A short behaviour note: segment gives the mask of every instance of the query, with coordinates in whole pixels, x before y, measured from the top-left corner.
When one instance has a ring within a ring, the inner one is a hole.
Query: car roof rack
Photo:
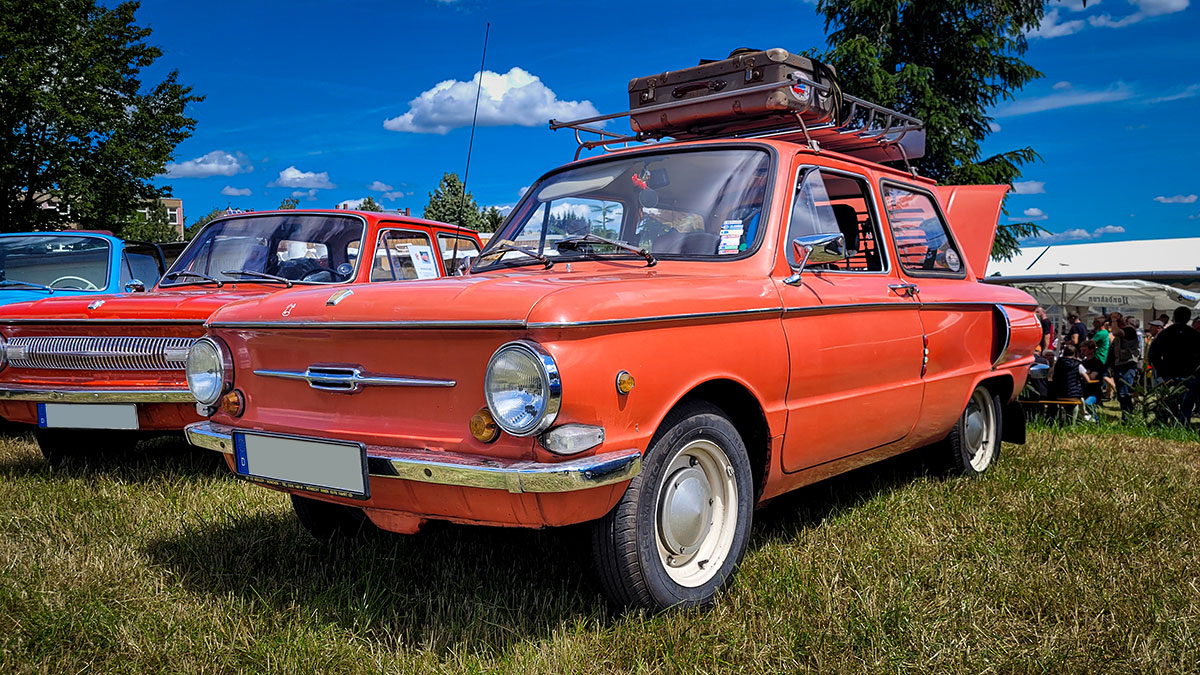
[[[606,152],[612,150],[611,146],[655,142],[667,137],[682,140],[726,138],[767,138],[802,143],[817,152],[823,149],[846,154],[874,162],[903,161],[911,172],[909,161],[923,156],[925,149],[924,123],[918,119],[844,93],[840,122],[836,114],[816,107],[801,112],[783,115],[763,127],[761,118],[752,129],[745,129],[745,120],[734,118],[672,135],[664,131],[621,134],[593,126],[599,122],[673,109],[694,104],[694,99],[669,102],[639,109],[562,122],[550,119],[550,130],[573,129],[578,146],[575,159],[586,149],[602,148]],[[822,97],[834,96],[833,87],[792,72],[789,81],[768,83],[706,96],[707,101],[800,86],[812,87]]]

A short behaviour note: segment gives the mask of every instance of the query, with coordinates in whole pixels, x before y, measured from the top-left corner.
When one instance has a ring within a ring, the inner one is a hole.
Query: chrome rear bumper
[[[641,471],[641,452],[636,449],[619,450],[556,463],[500,459],[468,454],[367,446],[368,470],[371,478],[389,478],[452,486],[502,490],[514,493],[555,493],[588,489],[630,480]],[[195,446],[229,454],[234,454],[233,428],[206,421],[192,424],[184,428],[188,441]]]
[[[103,389],[49,387],[45,388],[33,387],[0,387],[0,400],[44,402],[87,403],[195,403],[195,399],[188,389]]]

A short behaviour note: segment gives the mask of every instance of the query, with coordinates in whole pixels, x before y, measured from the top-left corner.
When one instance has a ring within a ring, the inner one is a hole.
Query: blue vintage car
[[[61,295],[80,295],[129,292],[153,287],[165,269],[167,262],[159,245],[137,242],[127,242],[107,234],[73,231],[55,232],[0,234],[0,305]]]

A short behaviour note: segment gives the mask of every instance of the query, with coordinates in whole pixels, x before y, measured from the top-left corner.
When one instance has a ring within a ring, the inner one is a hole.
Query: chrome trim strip
[[[0,387],[0,400],[19,401],[91,403],[196,403],[188,389],[78,389],[18,387]]]
[[[304,371],[272,370],[266,369],[253,371],[257,376],[306,381],[314,389],[346,393],[353,393],[359,391],[363,385],[406,387],[456,387],[456,380],[364,374],[361,368],[341,366],[311,366]],[[345,370],[346,374],[321,372],[326,370]]]
[[[525,320],[480,320],[476,321],[465,320],[463,321],[250,321],[212,322],[207,325],[214,328],[239,329],[305,328],[318,329],[522,329],[526,327]]]
[[[654,316],[570,322],[531,322],[527,324],[527,328],[558,328],[585,327],[671,321],[681,321],[703,319],[725,318],[737,316],[777,313],[783,310],[779,307],[739,310]]]
[[[370,473],[370,478],[388,478],[451,486],[503,490],[513,493],[559,493],[594,488],[630,480],[641,471],[641,452],[636,449],[625,449],[567,461],[552,463],[523,460],[509,460],[469,454],[367,446],[368,465],[384,463],[390,470],[389,474]],[[187,425],[185,434],[191,445],[227,454],[234,454],[233,428],[206,421]],[[325,439],[309,438],[315,442]]]
[[[1006,360],[1010,344],[1012,327],[1011,319],[1003,306],[999,304],[995,304],[994,309],[1004,321],[1004,335],[1003,342],[996,358],[992,363],[992,369],[995,370],[998,365]]]

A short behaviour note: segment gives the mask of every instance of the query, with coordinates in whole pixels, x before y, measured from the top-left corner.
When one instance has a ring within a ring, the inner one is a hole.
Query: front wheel
[[[613,603],[628,609],[658,610],[673,607],[706,607],[713,602],[717,593],[729,582],[746,549],[752,520],[753,480],[746,448],[736,429],[722,411],[710,404],[699,402],[684,405],[668,415],[643,458],[642,472],[632,480],[616,507],[593,526],[593,551],[602,585]]]
[[[956,475],[977,476],[985,472],[994,462],[999,454],[1001,442],[1001,405],[999,397],[981,385],[974,390],[960,418],[941,447],[945,454],[946,466],[949,472]]]

